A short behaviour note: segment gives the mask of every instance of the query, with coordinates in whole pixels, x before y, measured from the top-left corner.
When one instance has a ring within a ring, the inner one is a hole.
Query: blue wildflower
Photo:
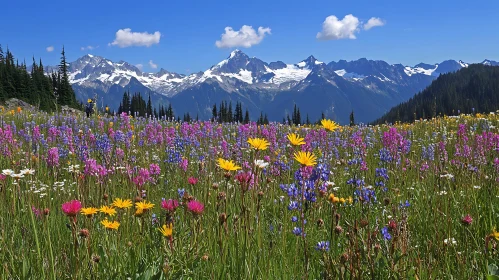
[[[302,232],[301,228],[297,227],[294,227],[292,231],[293,234],[297,236],[299,236],[303,233]]]
[[[321,251],[329,251],[329,243],[330,245],[329,241],[321,241],[319,242],[318,242],[316,246],[316,250]]]
[[[389,228],[385,227],[381,230],[381,232],[385,240],[391,240],[392,238],[392,237],[388,231],[388,229]]]
[[[177,191],[180,198],[183,198],[185,193],[185,189],[178,189]]]

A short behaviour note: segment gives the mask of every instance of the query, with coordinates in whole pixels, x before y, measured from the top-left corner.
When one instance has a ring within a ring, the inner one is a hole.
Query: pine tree
[[[212,121],[216,121],[218,116],[216,102],[213,106],[212,111]]]
[[[350,115],[350,126],[355,126],[354,113],[353,109]]]
[[[68,72],[64,46],[63,46],[61,54],[61,61],[59,66],[58,81],[58,105],[67,105],[73,107],[77,105],[76,98],[73,90],[69,82]]]
[[[230,102],[228,107],[227,116],[227,122],[232,122],[233,120],[233,114],[232,107],[232,103]]]
[[[249,111],[246,109],[244,120],[244,124],[248,124],[250,122]]]
[[[167,117],[168,118],[173,120],[174,118],[174,111],[173,111],[171,103],[170,102],[166,113]]]
[[[147,115],[150,116],[154,113],[153,112],[152,106],[150,93],[149,93],[147,105]]]
[[[296,121],[295,125],[300,125],[301,123],[301,117],[299,107],[297,110]]]

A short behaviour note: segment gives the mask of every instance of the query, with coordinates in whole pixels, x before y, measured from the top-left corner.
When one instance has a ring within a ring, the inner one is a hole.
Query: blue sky
[[[170,1],[116,1],[112,0],[88,1],[16,1],[3,2],[0,29],[0,43],[4,49],[8,46],[17,58],[31,61],[31,57],[41,58],[46,66],[58,64],[62,44],[66,49],[68,61],[72,61],[87,53],[103,56],[114,61],[124,60],[136,65],[141,64],[144,71],[157,71],[161,68],[180,73],[190,73],[204,70],[224,59],[236,48],[268,62],[279,60],[289,63],[296,63],[312,54],[321,61],[354,60],[362,57],[407,65],[414,65],[420,62],[437,63],[447,59],[460,59],[466,62],[480,62],[484,59],[499,60],[499,19],[499,1],[446,1],[398,1],[344,1],[300,0],[274,1],[270,0],[236,1],[200,1],[196,0]],[[255,32],[244,38],[234,37],[221,41],[227,26],[238,32],[244,25],[252,26]],[[367,24],[371,18],[378,25],[366,30]],[[47,48],[52,46],[54,50],[48,53]],[[94,49],[80,49],[89,45]]]

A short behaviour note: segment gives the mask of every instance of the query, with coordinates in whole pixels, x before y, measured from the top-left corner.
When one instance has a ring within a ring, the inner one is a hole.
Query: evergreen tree
[[[174,112],[171,104],[170,102],[167,110],[167,116],[168,118],[173,120],[174,118]]]
[[[152,106],[150,93],[149,93],[147,105],[147,115],[150,116],[154,113],[153,112]]]
[[[354,116],[354,112],[353,109],[350,115],[350,126],[354,126],[355,124]]]
[[[249,111],[246,109],[244,120],[244,124],[248,124],[250,122]]]
[[[230,122],[234,121],[233,120],[233,117],[232,102],[229,102],[229,104],[227,112],[227,120],[225,121]]]
[[[214,103],[212,110],[212,121],[216,121],[218,116],[217,109],[216,103],[215,105]]]
[[[58,104],[61,105],[76,106],[77,102],[76,103],[76,98],[73,90],[70,84],[68,74],[67,63],[65,55],[65,50],[63,45],[61,56],[61,61],[59,66],[58,81]]]

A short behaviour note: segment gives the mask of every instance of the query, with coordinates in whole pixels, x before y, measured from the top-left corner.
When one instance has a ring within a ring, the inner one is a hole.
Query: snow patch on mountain
[[[436,64],[434,69],[426,69],[421,67],[417,67],[413,68],[409,66],[406,66],[404,69],[405,74],[409,76],[411,76],[417,74],[422,74],[430,76],[437,70],[438,66],[438,64]]]
[[[360,74],[354,73],[353,72],[351,73],[347,72],[345,69],[342,69],[334,71],[337,75],[342,77],[346,79],[350,79],[355,80],[357,81],[365,78],[365,76]]]
[[[229,73],[222,73],[223,76],[225,76],[238,79],[239,80],[248,84],[252,84],[253,82],[252,72],[244,69],[241,69],[239,73],[235,74]]]
[[[273,73],[275,75],[267,82],[269,83],[273,83],[279,85],[283,83],[294,81],[300,81],[304,79],[310,74],[311,70],[307,68],[300,68],[294,65],[287,65],[287,67],[285,68],[275,70],[269,69],[271,68],[266,67],[267,72]]]

